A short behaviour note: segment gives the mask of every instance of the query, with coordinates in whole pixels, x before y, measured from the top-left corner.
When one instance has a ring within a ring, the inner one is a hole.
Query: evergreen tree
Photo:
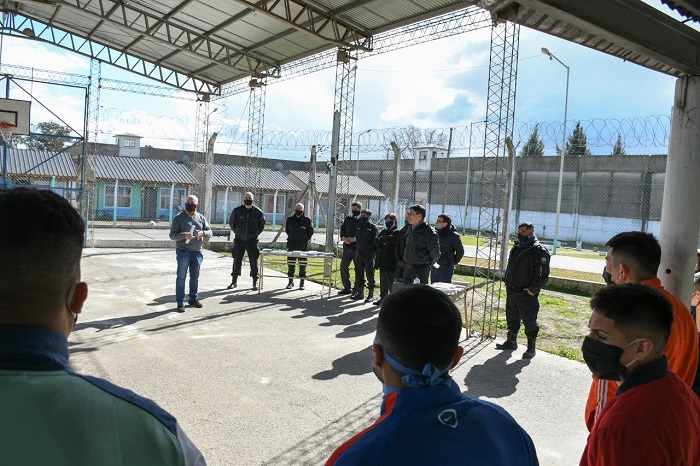
[[[618,137],[616,142],[614,146],[613,145],[613,150],[611,155],[615,156],[616,155],[626,155],[625,147],[620,134],[618,132]]]
[[[544,156],[544,144],[539,137],[538,132],[538,125],[536,125],[527,142],[520,152],[520,156]]]
[[[566,156],[575,156],[592,155],[588,148],[587,143],[586,136],[581,125],[579,120],[576,125],[573,131],[566,144]]]
[[[41,122],[36,125],[39,133],[45,135],[31,135],[24,138],[24,143],[28,149],[42,150],[46,151],[57,152],[65,148],[66,141],[68,140],[60,136],[67,136],[71,133],[71,129],[67,126],[63,126],[56,122],[53,121]]]

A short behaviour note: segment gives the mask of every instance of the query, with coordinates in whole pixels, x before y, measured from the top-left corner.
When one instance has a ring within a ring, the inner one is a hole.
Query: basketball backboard
[[[5,123],[10,123],[10,125],[2,129],[3,133],[28,135],[30,131],[30,101],[17,100],[0,98],[0,124]]]

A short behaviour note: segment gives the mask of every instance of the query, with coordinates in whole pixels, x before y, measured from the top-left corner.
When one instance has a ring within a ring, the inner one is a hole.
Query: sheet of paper
[[[190,233],[189,231],[190,235],[193,235],[195,231],[196,227],[197,226],[193,225],[191,227]],[[187,241],[186,239],[186,244],[189,244],[190,242],[189,238]]]

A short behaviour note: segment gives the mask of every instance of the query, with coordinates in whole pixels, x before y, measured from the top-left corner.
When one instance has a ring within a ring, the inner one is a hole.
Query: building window
[[[437,151],[432,151],[432,157],[435,158],[437,157]]]
[[[263,199],[264,213],[272,213],[276,211],[273,207],[274,203],[274,194],[264,194]],[[285,194],[277,194],[277,200],[276,213],[284,215],[285,214],[286,196]]]
[[[133,148],[136,147],[136,140],[132,138],[125,138],[123,141],[123,147],[129,148]]]
[[[173,208],[176,210],[183,210],[186,199],[186,190],[183,188],[175,188],[173,192]],[[160,209],[165,210],[170,210],[170,196],[171,188],[161,188]]]
[[[427,160],[428,151],[420,151],[419,154],[419,160]]]
[[[131,208],[131,192],[132,188],[129,186],[119,186],[117,192],[117,207]],[[113,208],[114,198],[114,185],[105,185],[105,207],[109,207]]]

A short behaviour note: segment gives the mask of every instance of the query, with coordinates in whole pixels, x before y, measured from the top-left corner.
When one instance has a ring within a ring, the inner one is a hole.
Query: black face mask
[[[295,214],[297,217],[301,217],[303,214],[303,210],[295,210]]]
[[[187,212],[191,212],[195,211],[195,210],[197,206],[196,204],[191,204],[187,203],[189,204],[185,204],[185,208]]]
[[[522,243],[526,242],[529,238],[529,236],[525,236],[525,235],[518,234],[517,236],[520,243]]]
[[[359,210],[352,210],[352,215],[356,217],[360,215],[361,211]]]
[[[244,202],[245,205],[249,206],[253,204],[253,200],[249,199],[245,199]]]
[[[360,220],[363,223],[367,223],[369,222],[369,218],[365,217],[361,217]]]
[[[581,349],[585,361],[590,371],[599,379],[621,381],[627,373],[627,368],[637,360],[633,359],[628,365],[624,365],[619,361],[624,349],[638,340],[634,340],[624,347],[620,347],[603,343],[585,336]]]

